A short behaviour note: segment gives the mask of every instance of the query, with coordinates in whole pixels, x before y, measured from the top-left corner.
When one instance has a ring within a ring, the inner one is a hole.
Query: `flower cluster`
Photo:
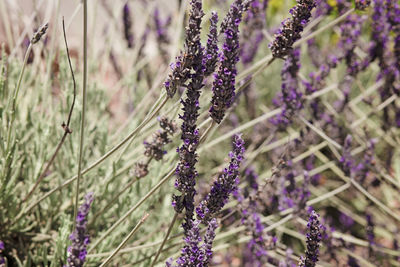
[[[208,266],[210,261],[212,257],[212,244],[214,240],[215,236],[215,230],[219,226],[215,218],[209,221],[204,240],[202,245],[199,244],[202,240],[200,233],[200,221],[196,220],[193,222],[192,227],[188,232],[184,239],[185,245],[181,252],[181,256],[178,258],[176,267],[196,266],[200,267],[204,267]],[[172,263],[167,263],[167,266],[173,266]]]
[[[201,1],[196,1],[192,0],[191,3],[192,7],[191,12],[189,18],[189,23],[186,29],[186,36],[185,41],[184,52],[179,55],[176,59],[175,63],[171,64],[172,73],[168,77],[164,84],[168,95],[171,99],[174,96],[177,89],[185,84],[192,76],[191,74],[192,70],[196,71],[204,68],[202,65],[202,59],[199,63],[199,56],[203,54],[203,49],[200,42],[200,33],[201,29],[200,25],[204,14]],[[201,72],[201,76],[203,76],[203,69]]]
[[[39,30],[35,32],[30,42],[32,43],[30,44],[35,44],[39,42],[41,38],[45,35],[48,28],[48,23],[45,24],[39,28]]]
[[[128,48],[132,48],[134,43],[133,44],[134,41],[132,31],[132,24],[131,11],[128,3],[126,3],[123,8],[123,18],[124,36],[127,43]]]
[[[274,99],[275,106],[281,106],[282,112],[270,120],[272,123],[280,128],[284,129],[292,122],[292,118],[296,112],[302,109],[303,105],[302,94],[298,88],[298,78],[297,78],[300,67],[299,59],[300,55],[299,49],[294,49],[288,56],[285,61],[284,66],[281,73],[282,81],[281,94],[279,95],[279,99]]]
[[[219,52],[218,43],[218,31],[217,27],[218,19],[218,15],[216,12],[212,12],[210,20],[210,26],[207,43],[205,52],[204,61],[203,63],[205,67],[205,76],[207,76],[211,74],[215,71],[216,65],[218,61],[218,50]]]
[[[145,150],[144,154],[149,160],[145,163],[142,162],[136,163],[135,174],[136,177],[141,178],[148,174],[148,165],[152,158],[158,161],[162,159],[167,152],[164,148],[164,146],[171,142],[170,137],[176,132],[177,128],[176,124],[171,120],[165,117],[158,118],[160,126],[163,130],[159,130],[153,134],[153,138],[150,142],[144,141]]]
[[[157,7],[154,11],[153,15],[155,28],[156,38],[158,47],[164,60],[168,60],[168,52],[165,47],[167,45],[171,42],[170,41],[167,31],[167,29],[171,22],[171,16],[169,16],[163,21],[160,17],[159,10]]]
[[[192,57],[190,66],[192,71],[191,80],[187,87],[186,94],[186,99],[182,100],[183,108],[183,114],[178,116],[182,121],[181,130],[182,134],[180,139],[184,142],[177,151],[179,154],[179,162],[176,171],[177,177],[175,183],[175,188],[183,194],[180,196],[173,195],[173,206],[178,213],[182,212],[184,207],[186,211],[185,218],[186,222],[184,226],[185,231],[189,231],[194,211],[194,197],[196,193],[195,187],[197,174],[195,166],[197,159],[197,155],[196,150],[199,143],[199,131],[196,124],[198,116],[200,91],[203,86],[204,73],[203,60],[203,53],[200,41],[200,26],[204,13],[202,9],[202,2],[199,0],[191,0],[191,12],[189,18],[189,24],[187,28],[187,34],[193,42],[189,45]]]
[[[155,132],[153,135],[152,141],[150,142],[144,142],[145,147],[145,151],[144,154],[148,157],[153,157],[154,159],[158,161],[162,159],[164,154],[166,154],[166,150],[162,150],[164,146],[172,141],[168,137],[171,136],[175,133],[176,129],[176,125],[172,120],[168,120],[168,118],[164,117],[163,117],[159,119],[160,126],[163,130]]]
[[[184,236],[185,245],[182,251],[181,255],[177,261],[177,266],[208,266],[212,256],[212,244],[215,237],[215,230],[218,225],[216,221],[215,214],[222,209],[228,198],[230,193],[235,190],[235,183],[237,183],[238,174],[238,170],[243,157],[244,149],[244,143],[240,136],[241,135],[235,135],[233,143],[234,148],[232,152],[230,152],[231,161],[228,169],[225,169],[223,174],[220,175],[217,181],[216,180],[210,192],[196,208],[198,219],[195,220],[187,215],[190,210],[187,206],[188,202],[186,202],[181,206],[186,208],[186,213],[185,222],[183,225],[185,237]],[[200,248],[199,244],[202,239],[200,235],[200,223],[207,225],[207,231],[204,237],[204,243]],[[180,199],[179,197],[175,197],[175,209],[177,209],[177,204]],[[167,262],[167,266],[172,266],[172,263]],[[190,201],[185,198],[182,199],[186,201]],[[219,206],[210,206],[216,204]],[[218,199],[219,203],[215,203]]]
[[[340,26],[341,37],[339,41],[338,46],[341,50],[340,58],[342,58],[345,60],[347,67],[347,73],[352,76],[356,76],[362,67],[362,65],[358,59],[357,61],[357,56],[355,52],[355,48],[356,48],[358,44],[358,40],[361,34],[361,29],[364,22],[366,18],[355,14],[351,14],[353,15],[348,16],[344,22]]]
[[[307,226],[308,230],[306,237],[307,248],[305,257],[301,257],[301,261],[299,264],[300,267],[312,267],[316,266],[316,262],[318,261],[319,251],[319,246],[322,238],[321,231],[321,226],[318,217],[320,216],[313,210],[311,212]]]
[[[228,168],[225,168],[223,172],[214,183],[208,195],[204,198],[196,209],[196,212],[199,219],[205,223],[209,221],[213,215],[220,211],[227,201],[231,193],[236,190],[236,181],[238,178],[240,165],[243,159],[244,149],[244,142],[240,135],[235,135],[233,143],[233,151],[231,151],[229,155],[231,159],[230,163]]]
[[[83,266],[86,258],[87,252],[87,246],[90,241],[89,236],[87,233],[87,216],[89,212],[91,204],[93,200],[93,193],[88,193],[85,197],[85,201],[79,208],[76,220],[75,230],[73,232],[70,236],[70,240],[72,241],[72,245],[68,247],[68,254],[67,263],[66,267],[79,267]]]
[[[249,9],[245,18],[244,19],[242,34],[243,40],[240,42],[243,44],[240,51],[241,61],[244,65],[246,65],[252,62],[255,56],[261,42],[264,38],[264,35],[262,31],[265,25],[265,17],[266,9],[268,4],[268,0],[265,0],[261,2],[258,0],[251,2]]]
[[[275,58],[284,58],[293,48],[294,42],[300,39],[304,26],[308,23],[311,16],[311,11],[316,5],[314,0],[297,0],[297,5],[290,10],[291,18],[286,19],[282,23],[282,27],[275,33],[274,40],[269,46]]]
[[[342,155],[340,159],[340,162],[342,166],[342,169],[346,176],[351,177],[352,170],[354,166],[354,160],[351,154],[352,137],[353,136],[349,135],[345,137],[342,153]]]
[[[266,261],[265,257],[268,249],[273,249],[275,246],[276,238],[269,236],[264,230],[264,226],[261,221],[261,216],[258,210],[259,208],[257,197],[259,187],[256,173],[251,169],[246,169],[245,173],[246,185],[245,187],[234,191],[233,196],[238,200],[241,217],[241,222],[246,226],[246,230],[251,234],[251,239],[246,246],[246,262],[250,263],[254,266],[261,266]]]
[[[213,92],[213,96],[211,101],[212,105],[209,111],[211,117],[216,123],[220,123],[224,117],[226,111],[231,105],[235,96],[235,82],[237,73],[236,64],[239,60],[239,26],[242,14],[248,5],[248,1],[236,0],[232,4],[229,11],[224,20],[221,26],[221,32],[223,32],[225,37],[225,41],[223,45],[222,52],[220,58],[220,64],[217,73],[215,74],[212,88]]]

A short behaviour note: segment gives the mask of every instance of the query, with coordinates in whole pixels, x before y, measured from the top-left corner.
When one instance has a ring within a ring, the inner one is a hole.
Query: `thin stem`
[[[171,222],[167,231],[167,233],[164,238],[156,254],[154,259],[153,260],[152,265],[151,263],[150,267],[153,267],[156,263],[159,256],[170,234],[178,216],[178,214],[176,211],[175,214]]]
[[[39,177],[33,187],[27,195],[22,201],[20,205],[28,200],[32,194],[33,194],[37,187],[40,183],[45,177],[50,167],[53,163],[56,157],[68,134],[72,133],[71,129],[70,128],[70,124],[71,118],[75,103],[76,97],[76,83],[74,74],[70,58],[69,50],[67,42],[65,27],[64,18],[63,18],[62,22],[64,39],[67,55],[70,70],[73,82],[73,100],[71,105],[70,108],[66,124],[63,123],[62,126],[64,130],[64,133],[52,156],[48,162],[44,170]]]
[[[84,56],[83,63],[84,63],[83,68],[83,91],[82,114],[81,122],[80,137],[79,156],[78,165],[78,171],[76,185],[75,205],[74,210],[74,218],[76,217],[78,208],[79,196],[79,190],[80,182],[82,174],[81,172],[82,168],[82,159],[83,155],[84,137],[85,118],[86,102],[86,98],[87,76],[87,0],[83,0],[83,58]]]
[[[111,260],[126,244],[132,236],[136,233],[139,228],[145,221],[148,217],[149,215],[150,214],[146,213],[134,228],[125,238],[113,252],[100,266],[101,267],[106,266]]]

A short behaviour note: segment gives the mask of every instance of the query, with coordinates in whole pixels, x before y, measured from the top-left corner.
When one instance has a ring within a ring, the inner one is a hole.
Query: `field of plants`
[[[0,0],[0,267],[22,266],[147,266],[303,267],[326,266],[400,266],[400,1],[394,0],[88,0],[51,1]]]

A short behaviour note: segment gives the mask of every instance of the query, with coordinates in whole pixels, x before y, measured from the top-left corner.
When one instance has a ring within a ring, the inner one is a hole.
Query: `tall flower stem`
[[[83,64],[84,62],[83,69],[83,91],[82,114],[81,122],[80,137],[79,156],[78,165],[78,171],[76,185],[75,207],[74,210],[74,218],[76,217],[78,208],[79,196],[79,189],[82,172],[81,174],[82,166],[83,149],[84,143],[84,131],[85,121],[86,99],[87,75],[87,0],[83,0],[83,58]]]
[[[65,28],[64,17],[62,21],[63,28],[63,32],[64,40],[66,48],[68,62],[71,73],[73,84],[73,99],[70,108],[67,120],[67,122],[62,124],[63,130],[64,128],[64,133],[54,152],[52,156],[46,165],[44,169],[32,188],[27,195],[22,201],[20,205],[28,200],[30,197],[34,192],[40,183],[46,176],[50,167],[53,163],[57,155],[66,139],[67,135],[72,133],[71,128],[70,130],[70,125],[72,114],[74,108],[76,97],[76,85],[75,78],[71,62],[66,36],[66,32]]]

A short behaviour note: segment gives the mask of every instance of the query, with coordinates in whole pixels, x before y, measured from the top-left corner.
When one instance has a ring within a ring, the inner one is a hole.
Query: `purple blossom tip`
[[[68,247],[67,267],[79,267],[83,266],[86,258],[87,252],[87,246],[90,240],[87,231],[87,216],[89,212],[91,204],[94,198],[92,193],[88,193],[85,197],[84,203],[79,207],[76,219],[75,229],[70,236],[70,240],[72,241],[72,245]]]
[[[315,0],[297,0],[297,5],[290,10],[291,18],[284,20],[281,27],[274,36],[274,40],[269,46],[271,50],[274,57],[279,58],[284,58],[293,48],[294,43],[301,38],[301,33],[304,27],[308,22],[311,17],[311,11],[316,5]]]

